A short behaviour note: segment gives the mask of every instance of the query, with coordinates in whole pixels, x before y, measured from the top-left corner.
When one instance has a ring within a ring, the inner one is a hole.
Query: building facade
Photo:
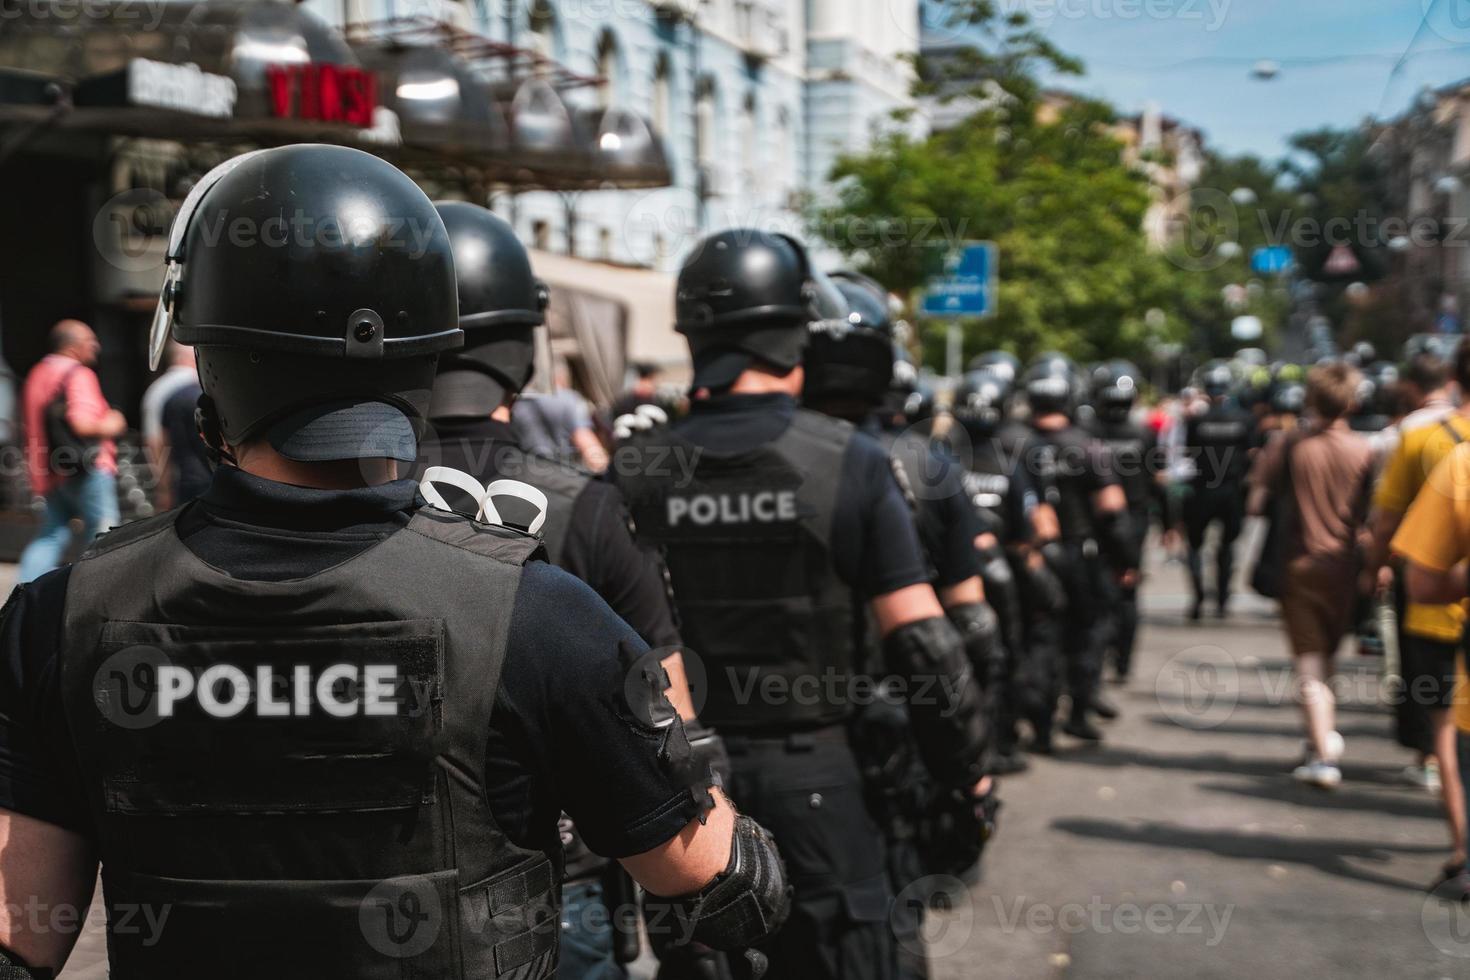
[[[663,139],[673,174],[672,186],[646,191],[605,190],[495,194],[490,202],[534,248],[594,260],[671,272],[702,234],[739,224],[803,234],[802,202],[821,191],[837,155],[864,147],[876,126],[885,125],[894,109],[912,106],[910,56],[918,51],[918,0],[463,0],[306,0],[310,10],[335,23],[413,16],[450,21],[492,39],[534,50],[579,73],[605,78],[605,86],[569,92],[568,103],[623,105],[644,112]]]

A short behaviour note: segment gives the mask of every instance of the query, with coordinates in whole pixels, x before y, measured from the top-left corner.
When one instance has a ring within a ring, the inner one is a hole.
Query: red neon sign
[[[269,66],[266,70],[271,115],[277,118],[337,122],[362,128],[371,127],[377,102],[377,79],[374,74],[359,67],[312,63],[314,64]]]

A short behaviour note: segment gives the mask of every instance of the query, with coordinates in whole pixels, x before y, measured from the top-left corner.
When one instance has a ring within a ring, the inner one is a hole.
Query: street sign
[[[1251,264],[1252,271],[1259,275],[1272,275],[1284,273],[1292,267],[1294,258],[1292,249],[1288,246],[1278,246],[1257,247],[1252,253]]]
[[[995,312],[998,263],[997,246],[991,242],[967,243],[956,250],[946,264],[944,274],[928,281],[920,310],[924,316],[961,318],[990,316]]]

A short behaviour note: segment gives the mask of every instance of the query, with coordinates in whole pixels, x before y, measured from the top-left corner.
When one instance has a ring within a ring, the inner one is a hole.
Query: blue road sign
[[[946,266],[944,275],[931,279],[927,285],[921,306],[921,311],[925,316],[940,317],[983,317],[994,313],[996,302],[998,251],[993,242],[975,242],[966,244],[955,252]]]
[[[1269,275],[1278,274],[1288,271],[1294,263],[1294,256],[1291,247],[1279,246],[1258,247],[1252,252],[1251,263],[1252,271],[1260,275]]]

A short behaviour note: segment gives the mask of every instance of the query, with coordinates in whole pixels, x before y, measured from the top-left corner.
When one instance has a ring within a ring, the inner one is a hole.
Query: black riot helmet
[[[792,237],[750,229],[730,229],[703,239],[683,265],[677,280],[675,329],[686,336],[694,362],[693,386],[718,390],[729,386],[755,359],[787,372],[800,364],[812,324],[845,318],[847,311],[843,298],[832,283],[813,269],[804,247]]]
[[[1306,392],[1305,386],[1299,382],[1291,381],[1279,385],[1272,393],[1271,404],[1272,410],[1277,413],[1300,415],[1305,411]]]
[[[1097,365],[1091,373],[1093,403],[1099,416],[1109,421],[1120,421],[1126,419],[1136,403],[1140,390],[1142,378],[1141,373],[1136,366],[1126,360],[1113,360]]]
[[[485,208],[465,202],[440,202],[435,205],[449,235],[458,280],[459,324],[465,335],[465,347],[441,356],[429,413],[431,418],[484,417],[502,405],[508,395],[519,394],[534,373],[535,328],[544,322],[548,291],[533,273],[529,254],[507,221]]]
[[[834,277],[834,284],[850,308],[845,318],[815,322],[803,360],[805,368],[803,399],[811,404],[840,399],[864,408],[864,414],[882,402],[892,380],[894,367],[893,326],[888,313],[886,296],[854,278]]]
[[[1022,363],[1015,355],[1003,350],[995,350],[978,355],[969,362],[968,371],[989,371],[992,375],[1005,380],[1013,389],[1022,374]]]
[[[1037,416],[1059,412],[1070,416],[1076,409],[1078,394],[1081,387],[1075,364],[1063,354],[1050,352],[1040,356],[1026,372],[1022,380],[1022,385],[1033,414]]]
[[[155,366],[169,337],[198,349],[202,428],[216,450],[263,434],[283,457],[301,461],[383,458],[414,460],[439,353],[462,344],[449,235],[430,201],[411,179],[379,157],[341,146],[303,144],[250,152],[227,161],[200,179],[182,205],[171,230],[164,285],[150,340],[150,362]]]
[[[906,350],[899,344],[895,342],[892,349],[892,363],[890,383],[882,405],[882,410],[886,421],[892,422],[905,415],[908,399],[917,392],[919,381],[919,374]]]
[[[1008,402],[1014,390],[1012,379],[987,368],[968,371],[963,377],[955,392],[952,412],[955,418],[971,433],[988,434],[996,430],[1005,419]]]
[[[1199,386],[1207,396],[1213,399],[1223,398],[1228,395],[1234,384],[1234,376],[1228,363],[1218,359],[1206,363],[1200,370],[1198,378]]]

